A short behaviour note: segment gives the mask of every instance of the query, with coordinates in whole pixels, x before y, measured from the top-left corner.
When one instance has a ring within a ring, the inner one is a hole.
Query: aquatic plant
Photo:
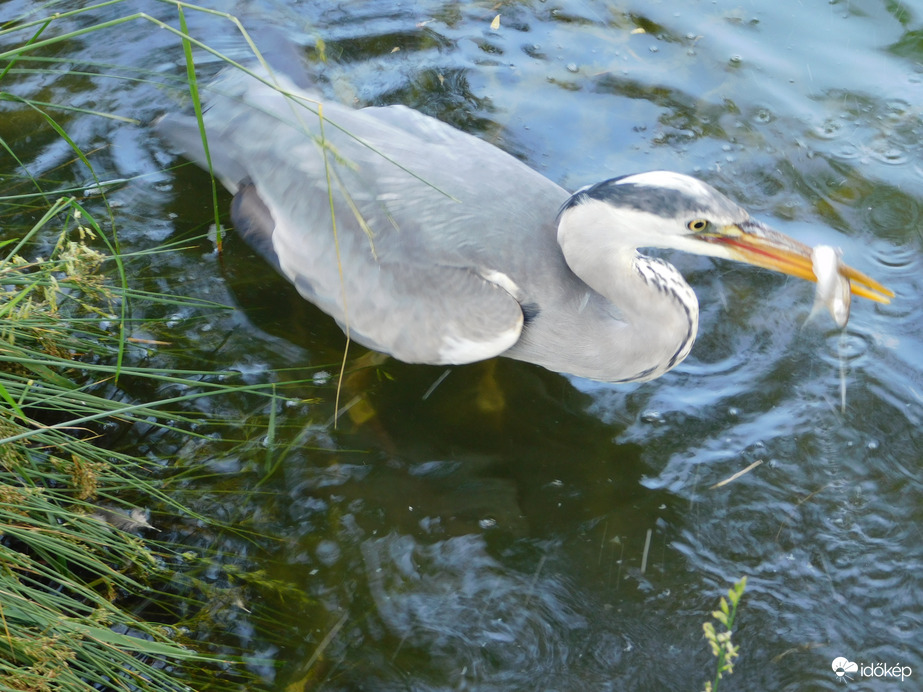
[[[713,622],[707,621],[703,624],[704,635],[710,646],[713,655],[717,658],[715,679],[705,684],[705,692],[717,692],[719,684],[725,673],[729,675],[733,672],[734,661],[739,656],[739,646],[733,644],[732,640],[733,628],[738,606],[746,586],[746,577],[744,576],[727,591],[727,599],[721,597],[718,610],[712,612],[712,618],[723,627],[723,631],[717,631]]]
[[[157,403],[129,408],[106,396],[119,369],[116,356],[124,346],[115,314],[126,295],[108,281],[101,265],[114,259],[88,244],[101,236],[73,199],[61,199],[24,239],[3,242],[7,254],[0,259],[0,512],[0,690],[187,689],[163,663],[211,660],[181,642],[175,629],[138,618],[122,605],[127,594],[146,594],[170,572],[168,552],[151,546],[138,535],[151,528],[142,512],[125,501],[154,501],[180,507],[158,488],[148,461],[99,446],[106,420],[129,420],[157,415]],[[63,215],[63,229],[47,258],[20,255],[30,237]]]
[[[92,158],[68,132],[68,117],[71,106],[44,102],[11,86],[25,76],[57,73],[58,61],[42,56],[41,48],[67,42],[78,34],[108,29],[132,18],[99,23],[49,37],[53,24],[102,6],[0,25],[0,37],[23,36],[13,49],[0,49],[0,106],[5,114],[0,147],[16,165],[4,174],[4,193],[0,198],[0,508],[0,692],[16,690],[203,690],[250,679],[235,651],[196,638],[195,625],[241,603],[230,582],[247,583],[257,578],[241,565],[217,565],[213,555],[158,535],[157,528],[186,521],[220,530],[220,523],[200,515],[179,500],[182,474],[197,474],[194,463],[171,469],[168,456],[146,455],[131,444],[133,425],[152,440],[169,433],[192,450],[198,440],[214,440],[225,421],[204,411],[203,399],[244,393],[276,404],[275,383],[245,384],[236,373],[219,368],[178,369],[162,355],[174,346],[158,339],[168,314],[220,314],[228,309],[217,303],[139,288],[138,268],[155,255],[175,252],[202,239],[195,238],[134,253],[122,252],[106,192],[110,186],[95,171]],[[32,171],[20,147],[24,126],[31,136],[55,138],[74,155],[70,164],[92,182],[72,187],[64,176]],[[205,581],[198,576],[208,568],[222,577]],[[270,418],[261,432],[271,438],[274,424]],[[92,116],[125,120],[114,114],[99,112]],[[208,434],[195,429],[207,422]],[[118,66],[98,66],[116,72]]]

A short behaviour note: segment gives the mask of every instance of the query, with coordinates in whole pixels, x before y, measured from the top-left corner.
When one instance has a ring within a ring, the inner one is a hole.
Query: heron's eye
[[[687,228],[692,231],[698,233],[706,230],[709,226],[709,222],[705,219],[695,219],[687,223]]]

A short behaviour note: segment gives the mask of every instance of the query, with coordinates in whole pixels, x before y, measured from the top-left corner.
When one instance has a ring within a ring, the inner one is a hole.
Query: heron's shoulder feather
[[[232,73],[215,82],[205,116],[210,148],[222,165],[217,174],[235,194],[232,219],[247,240],[295,284],[301,294],[336,319],[359,342],[409,362],[460,363],[483,359],[506,351],[518,341],[525,320],[520,302],[529,303],[529,288],[566,269],[554,239],[554,213],[568,193],[512,156],[474,137],[402,106],[353,109],[338,103],[321,103],[316,96],[290,86],[286,95],[247,75]],[[191,135],[180,144],[195,148],[195,137]]]

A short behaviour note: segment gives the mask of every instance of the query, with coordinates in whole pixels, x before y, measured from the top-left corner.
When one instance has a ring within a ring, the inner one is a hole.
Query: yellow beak
[[[812,248],[794,239],[755,221],[725,226],[716,231],[699,233],[696,237],[706,242],[723,246],[733,259],[807,280],[816,282],[812,261]],[[838,268],[840,274],[849,281],[851,294],[882,303],[889,303],[894,296],[894,292],[858,270],[841,263]]]

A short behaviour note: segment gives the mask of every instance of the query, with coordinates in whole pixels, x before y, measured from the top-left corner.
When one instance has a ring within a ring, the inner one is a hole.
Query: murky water
[[[174,344],[145,353],[144,362],[169,369],[220,363],[252,382],[315,377],[315,384],[286,387],[275,409],[246,397],[202,402],[202,413],[236,423],[218,439],[187,442],[138,430],[121,431],[112,443],[131,444],[167,466],[198,469],[182,487],[184,500],[230,526],[221,532],[162,515],[158,521],[214,560],[204,579],[236,585],[245,608],[221,605],[197,636],[246,653],[265,689],[700,690],[715,668],[701,628],[722,592],[742,574],[749,579],[734,638],[742,653],[727,688],[752,690],[833,689],[843,682],[830,668],[833,658],[912,667],[910,681],[853,676],[868,689],[915,689],[923,672],[923,516],[920,431],[923,397],[921,202],[923,198],[923,10],[908,2],[838,1],[821,3],[707,2],[334,3],[289,1],[227,6],[252,30],[279,25],[308,56],[331,94],[363,104],[403,102],[485,137],[571,189],[616,174],[662,168],[700,175],[779,229],[805,241],[842,247],[847,260],[898,292],[890,307],[856,300],[845,336],[823,315],[806,324],[814,287],[746,267],[673,254],[703,303],[700,336],[689,360],[670,374],[643,386],[610,386],[562,376],[507,360],[445,370],[386,361],[357,371],[341,396],[351,407],[332,428],[336,374],[344,344],[339,330],[232,237],[222,259],[206,239],[128,265],[145,286],[233,305],[234,311],[142,309],[145,335]],[[142,249],[202,234],[210,222],[208,177],[192,167],[164,171],[177,162],[145,128],[73,111],[61,116],[70,136],[88,151],[100,180],[127,179],[107,194],[124,249]],[[148,121],[174,104],[169,84],[183,72],[174,36],[141,18],[57,47],[60,74],[10,73],[0,86],[7,91]],[[29,111],[7,103],[0,112],[0,131],[35,176],[57,177],[62,187],[93,182],[68,148]],[[247,46],[223,17],[189,12],[191,32],[238,59]],[[30,2],[0,2],[4,20],[35,10]],[[121,17],[142,6],[126,3],[99,10],[93,19]],[[3,212],[3,224],[26,223],[34,211],[21,207]],[[144,9],[176,26],[173,8],[144,2]],[[126,79],[75,74],[100,63]],[[50,27],[58,33],[91,23],[82,15]],[[763,462],[726,486],[713,486],[756,461]],[[840,412],[841,370],[846,376],[847,410]],[[203,55],[202,72],[217,70],[218,61]],[[125,384],[124,397],[150,396]],[[2,36],[1,51],[23,38]],[[327,63],[311,47],[323,40]],[[17,170],[7,155],[2,173]],[[264,437],[270,418],[277,436]]]

